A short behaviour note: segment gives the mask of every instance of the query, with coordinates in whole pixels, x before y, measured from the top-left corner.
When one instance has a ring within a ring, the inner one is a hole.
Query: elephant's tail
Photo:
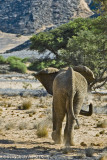
[[[70,111],[73,118],[76,122],[79,129],[80,126],[79,125],[78,119],[75,117],[73,104],[73,99],[72,101],[73,98],[68,99],[70,100]]]
[[[72,117],[76,122],[79,129],[79,124],[78,120],[75,116],[73,104],[73,101],[75,93],[75,88],[74,90],[75,86],[75,73],[71,67],[69,67],[67,71],[68,83],[69,87],[68,85],[68,92],[69,106],[69,111],[71,114]]]

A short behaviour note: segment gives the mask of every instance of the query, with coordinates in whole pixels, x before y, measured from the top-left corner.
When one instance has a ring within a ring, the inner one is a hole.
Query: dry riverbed
[[[0,76],[0,160],[11,160],[15,159],[20,160],[18,159],[24,160],[31,159],[29,160],[44,159],[61,159],[59,160],[67,159],[74,160],[78,159],[87,160],[97,159],[99,160],[101,156],[106,155],[107,149],[107,121],[103,126],[98,124],[104,122],[104,120],[107,120],[107,115],[101,112],[98,114],[95,113],[90,117],[79,116],[80,129],[75,129],[75,141],[76,145],[69,148],[64,147],[64,145],[55,145],[51,139],[52,125],[52,96],[46,93],[46,92],[42,85],[31,76],[29,75],[16,75],[15,72],[13,76],[9,74]],[[97,108],[101,107],[105,107],[105,110],[107,110],[107,97],[105,96],[102,97],[93,95],[91,99],[93,103]],[[47,137],[40,138],[37,134],[38,126],[41,128],[46,128],[48,134]],[[29,109],[24,110],[22,107],[26,101],[30,105]],[[65,122],[64,120],[63,125],[64,129]],[[107,156],[105,159],[106,160]]]

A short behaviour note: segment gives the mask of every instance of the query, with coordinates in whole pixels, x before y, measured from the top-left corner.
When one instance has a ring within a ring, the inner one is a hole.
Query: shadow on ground
[[[99,159],[100,156],[107,151],[107,147],[99,149],[91,148],[91,153],[89,153],[90,151],[90,147],[87,155],[87,148],[83,148],[81,149],[76,147],[62,148],[58,149],[54,147],[57,145],[53,145],[55,144],[49,142],[44,142],[44,143],[45,144],[47,143],[48,145],[48,147],[44,147],[39,145],[43,145],[43,143],[43,142],[39,143],[37,141],[37,143],[35,142],[36,147],[30,148],[24,147],[24,148],[10,147],[5,148],[0,147],[0,160],[4,160],[2,159],[9,160],[32,160],[36,159],[41,160],[41,159],[62,160],[68,160],[66,159],[73,160],[95,160]],[[8,140],[1,140],[0,143],[5,144],[23,144],[23,142],[17,142],[12,141]],[[26,144],[29,142],[24,142]]]

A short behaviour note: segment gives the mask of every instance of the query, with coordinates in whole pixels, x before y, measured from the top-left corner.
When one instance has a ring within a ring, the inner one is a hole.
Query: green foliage
[[[7,61],[9,64],[13,62],[14,61],[21,61],[21,58],[15,56],[11,56],[7,58]]]
[[[62,48],[64,48],[65,50],[67,43],[68,39],[72,37],[72,36],[77,34],[78,31],[82,29],[86,30],[89,26],[90,28],[89,21],[90,23],[89,19],[85,19],[80,18],[76,19],[55,29],[48,32],[42,32],[38,34],[33,36],[31,39],[32,44],[31,45],[30,49],[38,50],[41,53],[45,51],[47,49],[54,53],[57,57],[58,55],[58,50]]]
[[[26,58],[21,59],[21,62],[24,63],[28,62],[29,60],[30,59],[26,57]]]
[[[56,59],[54,60],[45,61],[39,62],[35,62],[31,67],[35,68],[38,70],[42,69],[49,66],[55,67],[59,68],[68,65],[78,65],[80,64],[88,66],[89,68],[93,70],[97,78],[101,78],[104,74],[106,72],[107,52],[107,17],[106,15],[104,16],[100,16],[96,18],[92,19],[88,18],[87,19],[79,18],[74,20],[55,29],[48,32],[39,33],[39,34],[32,37],[31,39],[32,45],[31,44],[31,49],[35,49],[41,52],[45,51],[47,49],[54,53],[56,55]]]
[[[27,58],[27,57],[22,59],[22,58],[14,56],[11,56],[7,58],[7,62],[10,63],[15,60],[16,61],[22,61],[20,62],[24,63],[28,62],[29,58]]]
[[[43,61],[40,60],[36,61],[29,66],[28,69],[38,71],[44,68],[51,67],[60,68],[66,66],[66,63],[64,61],[60,60],[53,59],[50,59],[46,60],[41,60]]]
[[[13,71],[21,72],[22,73],[26,73],[27,69],[26,65],[23,63],[26,63],[28,60],[28,58],[21,59],[21,58],[15,56],[12,56],[8,57],[6,61],[8,61],[6,62],[10,64],[10,69]]]
[[[77,65],[80,64],[88,66],[92,69],[97,77],[101,77],[100,76],[104,68],[106,68],[107,56],[107,39],[106,35],[99,34],[99,35],[94,33],[96,32],[91,31],[87,30],[89,31],[81,31],[76,35],[78,36],[74,36],[70,39],[69,39],[66,50],[61,50],[60,52],[61,56],[65,62],[66,60],[67,62],[67,64]]]
[[[22,59],[18,57],[12,56],[11,56],[6,59],[2,56],[0,56],[0,64],[6,64],[6,63],[10,64],[10,69],[13,71],[21,72],[22,73],[26,73],[27,69],[26,65],[23,63],[26,63],[27,62],[29,58],[26,58]]]
[[[0,56],[0,64],[5,64],[6,62],[5,58],[1,55]]]
[[[27,69],[26,65],[20,61],[19,60],[15,61],[17,60],[12,60],[10,64],[10,69],[13,71],[17,71],[22,73],[26,73]]]
[[[30,40],[31,40],[31,45],[30,49],[37,50],[41,53],[48,49],[49,50],[53,53],[58,57],[58,50],[62,49],[66,49],[66,48],[69,38],[73,38],[72,37],[77,35],[81,30],[84,31],[92,31],[96,33],[103,33],[103,30],[106,30],[107,22],[107,18],[106,16],[104,17],[99,17],[95,19],[86,18],[88,19],[81,18],[75,19],[66,24],[64,24],[57,28],[48,32],[42,32],[38,34],[33,36]]]

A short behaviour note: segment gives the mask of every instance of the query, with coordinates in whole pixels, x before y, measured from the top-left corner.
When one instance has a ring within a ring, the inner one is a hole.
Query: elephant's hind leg
[[[75,145],[74,140],[74,128],[75,120],[72,118],[70,113],[67,113],[66,120],[66,125],[64,131],[64,142],[66,146],[74,146]]]
[[[65,114],[65,110],[63,106],[64,105],[61,101],[57,101],[57,99],[54,99],[53,104],[53,126],[52,139],[53,139],[55,143],[60,144],[61,142],[61,138],[62,124]]]
[[[64,132],[64,142],[66,146],[74,146],[75,145],[74,140],[74,128],[75,120],[72,114],[71,115],[71,111],[70,107],[71,109],[69,97],[66,101],[67,114],[66,117],[66,124]],[[75,118],[77,118],[79,106],[77,104],[79,103],[75,100],[78,100],[74,98],[73,105],[73,107]]]

